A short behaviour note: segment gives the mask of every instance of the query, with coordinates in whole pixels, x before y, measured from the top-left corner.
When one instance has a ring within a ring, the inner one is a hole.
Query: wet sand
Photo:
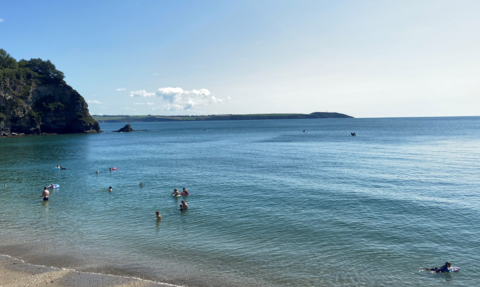
[[[30,264],[26,263],[21,260],[0,254],[0,286],[8,287],[33,286],[69,287],[94,286],[154,287],[171,287],[176,285],[162,284],[150,281],[111,275],[82,272],[68,269],[62,269]]]

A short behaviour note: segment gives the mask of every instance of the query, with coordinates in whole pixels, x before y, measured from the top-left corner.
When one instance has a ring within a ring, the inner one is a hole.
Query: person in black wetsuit
[[[451,273],[452,271],[451,267],[451,263],[450,262],[446,262],[443,266],[439,267],[431,268],[424,268],[424,270],[433,271],[435,271],[437,273]]]

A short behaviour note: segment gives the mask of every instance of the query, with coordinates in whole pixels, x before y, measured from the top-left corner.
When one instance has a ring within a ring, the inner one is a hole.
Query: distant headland
[[[122,115],[93,115],[93,117],[97,122],[102,123],[133,122],[153,122],[176,121],[200,121],[223,120],[255,120],[278,119],[307,119],[330,118],[354,118],[348,115],[334,112],[315,112],[310,114],[233,114],[211,115],[181,115],[171,116],[149,115],[140,115],[136,116]]]

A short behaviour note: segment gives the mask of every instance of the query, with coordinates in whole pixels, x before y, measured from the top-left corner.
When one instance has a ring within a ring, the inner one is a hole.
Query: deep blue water
[[[31,137],[0,140],[0,251],[32,262],[81,270],[128,275],[189,286],[474,286],[480,284],[480,195],[480,117],[457,118],[328,119],[144,123],[133,123],[132,127],[147,132]],[[462,270],[452,275],[438,275],[418,270],[423,266],[441,266],[447,259]],[[181,200],[170,195],[174,188],[186,187],[192,195],[184,198],[191,208],[182,214],[178,209]],[[39,197],[44,186],[51,183],[60,184],[60,189],[53,192],[47,204]],[[119,128],[125,124],[100,124],[106,133]],[[161,224],[154,219],[156,209],[164,216]],[[68,170],[54,170],[57,164],[65,166]],[[109,172],[108,167],[118,167],[117,171]],[[348,136],[355,130],[357,137]]]

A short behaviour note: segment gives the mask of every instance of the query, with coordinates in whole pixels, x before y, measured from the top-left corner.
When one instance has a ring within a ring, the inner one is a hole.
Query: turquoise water
[[[12,255],[33,263],[138,277],[188,286],[474,286],[480,283],[480,195],[480,117],[457,118],[335,119],[145,123],[132,123],[133,128],[149,131],[133,133],[106,133],[94,135],[64,135],[0,140],[0,253]],[[419,271],[422,266],[439,266],[448,260],[462,269],[458,274],[440,275]],[[192,195],[184,198],[191,208],[182,214],[178,209],[181,200],[170,195],[174,188],[186,187]],[[48,204],[39,197],[43,187],[51,183],[60,183],[60,189],[52,192]],[[120,128],[124,124],[101,124],[102,129],[107,132]],[[155,220],[156,209],[164,216],[161,224]],[[68,170],[54,170],[58,163]],[[109,172],[108,167],[118,167],[117,171]],[[355,130],[357,137],[348,136]]]

